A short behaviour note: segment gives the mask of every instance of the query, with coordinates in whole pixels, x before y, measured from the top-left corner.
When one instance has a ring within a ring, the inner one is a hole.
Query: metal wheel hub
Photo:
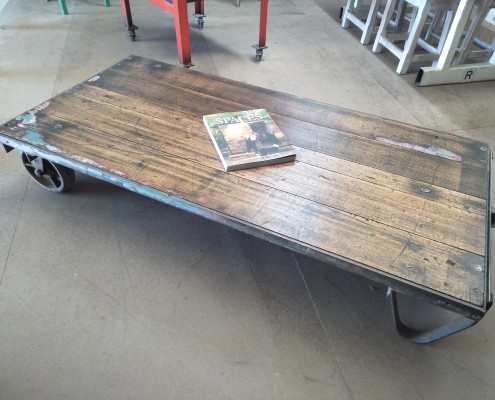
[[[39,156],[29,154],[25,153],[21,153],[21,159],[27,171],[36,183],[48,190],[54,192],[64,192],[68,190],[75,181],[75,175],[73,170],[64,166],[52,162]]]

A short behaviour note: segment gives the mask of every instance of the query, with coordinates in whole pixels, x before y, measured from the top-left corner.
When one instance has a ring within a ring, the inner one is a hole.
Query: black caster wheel
[[[28,154],[23,152],[21,155],[21,159],[27,171],[37,184],[49,191],[59,193],[68,191],[75,181],[75,174],[73,170],[64,166],[52,162],[35,155]]]

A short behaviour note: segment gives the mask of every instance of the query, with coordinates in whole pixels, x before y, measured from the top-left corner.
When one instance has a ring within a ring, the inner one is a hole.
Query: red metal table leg
[[[177,49],[178,47],[179,64],[185,67],[189,67],[193,65],[191,61],[190,39],[189,32],[187,9],[187,0],[174,0],[174,16],[176,33]]]
[[[261,58],[264,49],[266,49],[266,38],[267,22],[268,4],[268,0],[261,0],[260,11],[260,23],[259,36],[259,40],[258,44],[253,46],[256,50],[256,59],[258,62]]]
[[[195,13],[200,15],[204,15],[204,0],[196,0],[195,3]]]
[[[260,11],[260,21],[259,42],[259,47],[265,47],[266,41],[267,22],[268,4],[268,0],[261,0]]]
[[[132,19],[131,10],[129,0],[121,0],[121,5],[124,15],[125,22],[125,26],[128,31],[129,36],[131,40],[135,40],[135,30],[139,28],[133,24]]]

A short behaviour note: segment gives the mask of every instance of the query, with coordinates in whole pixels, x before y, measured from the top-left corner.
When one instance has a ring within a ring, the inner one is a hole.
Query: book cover
[[[204,115],[203,120],[222,163],[226,171],[230,171],[293,161],[296,155],[294,149],[265,109],[241,111]]]

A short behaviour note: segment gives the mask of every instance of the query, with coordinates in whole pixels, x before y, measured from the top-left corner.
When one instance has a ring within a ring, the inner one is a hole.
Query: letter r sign
[[[474,72],[474,70],[467,70],[465,74],[464,81],[469,80],[469,81],[473,78]]]

